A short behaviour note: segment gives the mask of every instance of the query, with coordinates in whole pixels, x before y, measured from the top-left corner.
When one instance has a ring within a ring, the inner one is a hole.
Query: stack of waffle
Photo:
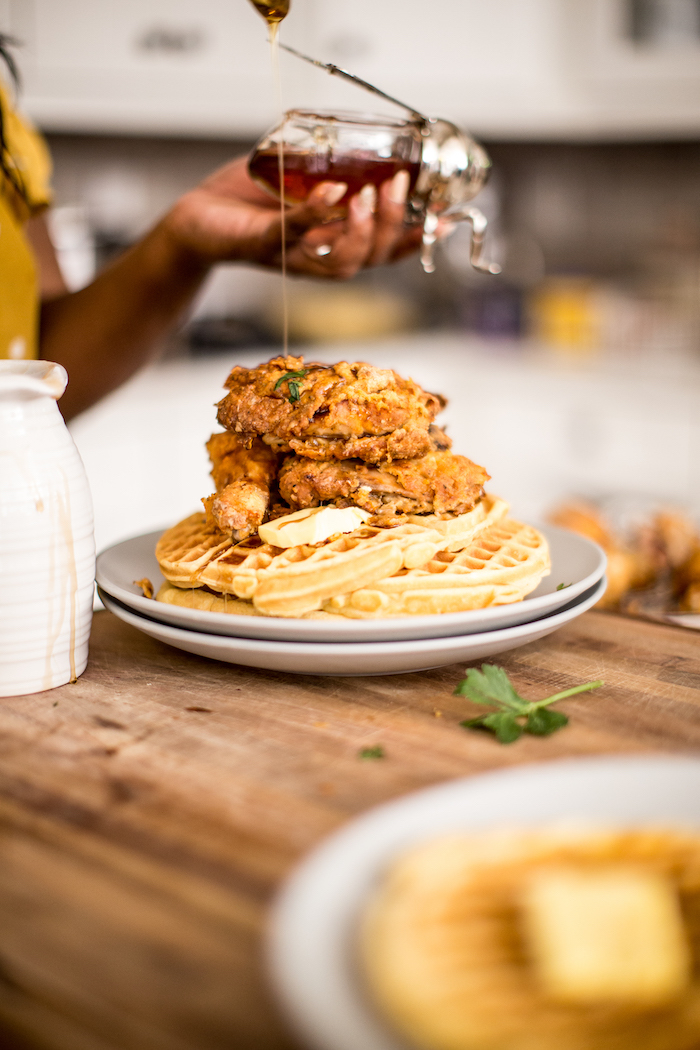
[[[305,365],[302,358],[281,357],[252,370],[236,366],[227,380],[228,395],[218,405],[218,421],[225,429],[208,441],[216,492],[203,499],[205,509],[166,531],[155,551],[166,582],[157,595],[159,601],[205,610],[264,616],[374,618],[454,612],[519,601],[550,571],[547,542],[535,528],[507,519],[508,504],[483,492],[487,473],[465,457],[452,454],[448,437],[432,423],[445,401],[392,372],[363,364]],[[352,532],[336,532],[319,541],[284,546],[265,541],[267,523],[282,524],[291,513],[315,515],[319,507],[359,508],[363,518]]]

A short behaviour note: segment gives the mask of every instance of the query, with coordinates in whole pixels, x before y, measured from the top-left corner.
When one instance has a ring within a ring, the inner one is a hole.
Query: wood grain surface
[[[604,678],[605,688],[562,703],[572,724],[552,738],[526,738],[508,747],[457,725],[475,709],[451,692],[464,673],[464,664],[408,675],[353,679],[298,677],[211,662],[161,645],[102,611],[95,617],[89,667],[78,683],[32,696],[0,701],[0,1045],[58,1050],[287,1050],[297,1045],[273,1004],[264,976],[262,943],[267,903],[294,863],[326,834],[372,805],[442,780],[505,766],[566,756],[638,751],[700,752],[700,634],[591,611],[555,634],[500,658],[524,696],[538,698],[590,679]],[[362,761],[359,750],[381,743],[385,759]]]

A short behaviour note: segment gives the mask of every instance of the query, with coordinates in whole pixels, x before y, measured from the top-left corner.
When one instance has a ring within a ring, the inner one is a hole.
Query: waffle
[[[357,588],[351,593],[335,596],[324,603],[323,608],[327,611],[355,619],[447,613],[512,603],[522,600],[550,570],[550,560],[547,542],[543,535],[531,526],[507,519],[484,529],[461,550],[442,549],[423,566],[401,570],[369,587]]]
[[[166,580],[180,588],[201,588],[253,602],[256,609],[266,615],[296,617],[320,608],[328,600],[371,585],[399,572],[413,570],[432,561],[439,551],[464,543],[507,512],[507,504],[493,497],[487,497],[473,510],[456,518],[442,520],[430,515],[428,526],[418,515],[394,528],[366,526],[316,546],[301,546],[283,549],[264,543],[256,536],[234,545],[215,528],[208,524],[203,514],[194,514],[167,531],[156,545],[156,556]]]
[[[274,559],[282,553],[282,549],[263,543],[256,535],[235,544],[213,525],[208,523],[203,513],[196,513],[167,530],[157,543],[155,551],[164,578],[179,588],[206,586],[219,593],[231,594],[244,598],[251,598],[257,581],[257,574],[271,565]]]
[[[251,602],[226,594],[217,594],[204,588],[193,588],[183,589],[164,582],[155,596],[157,601],[176,606],[207,612],[220,613],[259,617],[264,615]],[[307,614],[302,618],[331,620],[340,619],[332,614],[319,611],[315,611]]]
[[[155,597],[157,601],[167,604],[207,612],[235,614],[240,615],[258,616],[262,615],[255,608],[252,603],[227,594],[217,594],[202,588],[192,588],[184,589],[165,582],[160,587]]]
[[[361,945],[365,971],[373,996],[388,1018],[413,1044],[429,1050],[667,1050],[691,1050],[700,1044],[700,837],[658,829],[619,831],[551,829],[448,837],[417,848],[398,861],[385,877],[364,918]],[[548,867],[582,870],[640,869],[669,879],[679,896],[695,973],[690,984],[671,1004],[616,1005],[613,1000],[583,1005],[562,1003],[551,998],[537,980],[524,939],[526,930],[521,912],[530,876]]]
[[[436,515],[407,515],[405,521],[438,531],[448,543],[445,549],[452,551],[464,549],[470,541],[484,530],[502,520],[508,512],[509,506],[505,501],[497,497],[485,494],[478,504],[469,512],[456,516],[440,517]]]

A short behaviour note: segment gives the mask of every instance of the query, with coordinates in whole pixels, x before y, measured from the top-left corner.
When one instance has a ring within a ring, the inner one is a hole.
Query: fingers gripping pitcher
[[[84,468],[56,404],[67,384],[67,374],[60,365],[39,361],[0,361],[0,696],[22,695],[50,689],[75,679],[85,670],[92,613],[94,569],[94,546],[92,505]]]

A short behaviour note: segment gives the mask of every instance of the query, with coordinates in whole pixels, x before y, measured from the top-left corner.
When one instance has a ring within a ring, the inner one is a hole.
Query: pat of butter
[[[340,533],[350,533],[367,521],[371,514],[357,507],[341,508],[331,506],[324,506],[313,508],[307,508],[276,519],[260,526],[258,530],[259,536],[264,542],[278,547],[285,548],[307,544],[311,545],[323,542],[333,535]]]
[[[677,894],[671,882],[659,874],[634,868],[607,868],[595,870],[545,869],[535,875],[525,893],[524,914],[526,938],[541,988],[557,1000],[581,1005],[606,1002],[654,1006],[670,1002],[684,991],[690,981],[690,956]]]

